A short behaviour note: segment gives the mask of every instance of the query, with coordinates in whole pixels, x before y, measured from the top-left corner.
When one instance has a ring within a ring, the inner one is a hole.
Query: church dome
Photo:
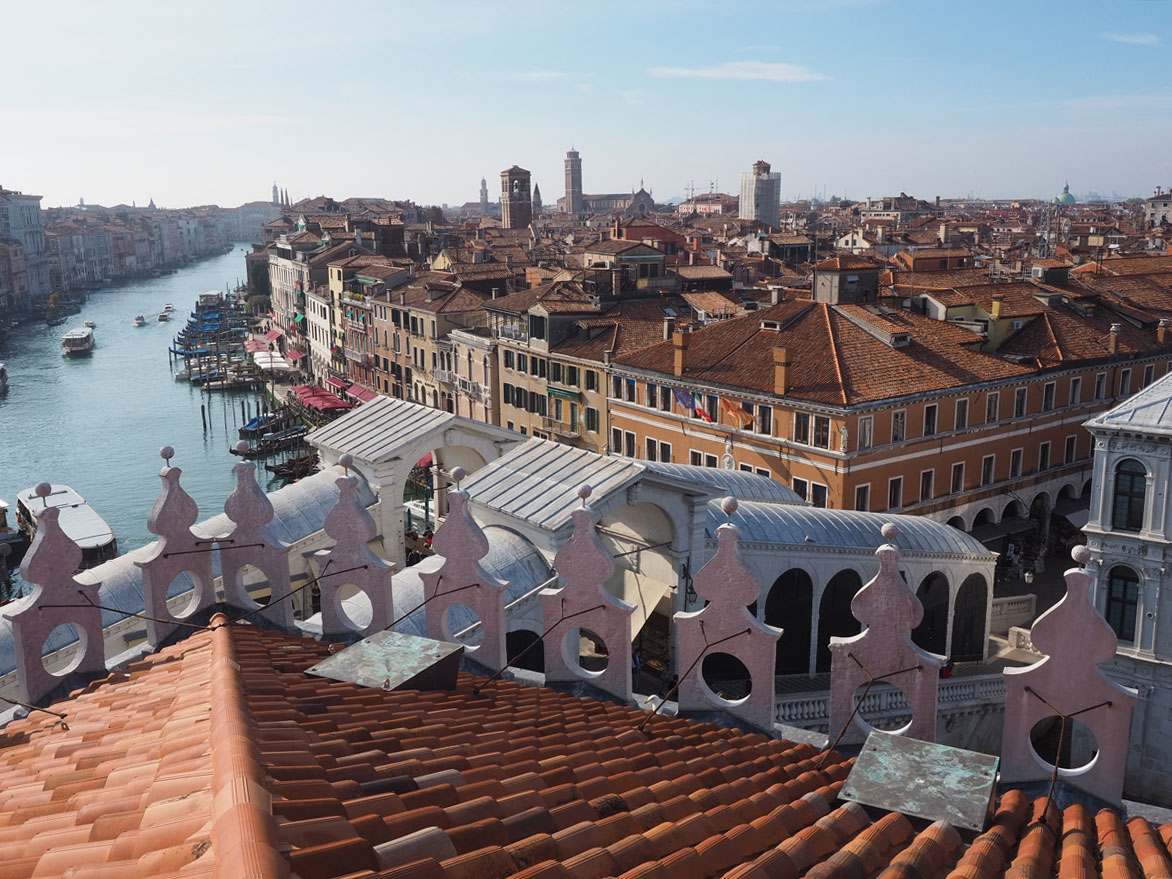
[[[1067,182],[1064,186],[1062,192],[1055,196],[1051,203],[1063,205],[1068,205],[1076,203],[1076,198],[1069,192],[1069,183]]]

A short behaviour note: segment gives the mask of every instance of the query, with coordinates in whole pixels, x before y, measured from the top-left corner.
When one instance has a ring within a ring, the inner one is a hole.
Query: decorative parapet
[[[678,667],[681,671],[678,699],[681,710],[724,709],[763,730],[771,729],[776,708],[774,694],[774,675],[776,644],[783,631],[758,621],[747,608],[763,594],[760,581],[744,563],[738,547],[739,533],[731,522],[717,528],[718,546],[716,553],[695,576],[693,585],[697,593],[709,603],[699,611],[676,613],[674,617],[678,642]],[[705,658],[726,654],[739,660],[748,670],[750,685],[748,696],[730,701],[715,692],[705,679],[703,669]],[[736,499],[729,497],[722,502],[722,509],[730,518],[737,508]]]
[[[444,560],[437,571],[420,573],[426,604],[426,631],[428,637],[443,641],[458,640],[449,616],[450,608],[464,605],[479,618],[478,631],[483,633],[479,645],[464,644],[469,657],[493,671],[503,668],[507,661],[506,651],[505,590],[508,584],[493,577],[479,563],[489,550],[489,542],[483,531],[473,518],[468,508],[469,494],[458,487],[465,474],[463,468],[455,467],[450,475],[458,488],[447,493],[448,515],[433,536],[432,547]]]
[[[1137,692],[1110,681],[1098,666],[1114,657],[1118,638],[1090,600],[1091,577],[1079,566],[1065,571],[1066,596],[1037,620],[1031,631],[1032,644],[1045,658],[1024,668],[1005,669],[1006,707],[1001,770],[1003,780],[1013,783],[1048,779],[1056,768],[1037,753],[1030,735],[1039,722],[1056,716],[1059,720],[1059,755],[1073,736],[1072,721],[1076,718],[1095,736],[1098,752],[1085,766],[1055,770],[1068,783],[1116,805],[1121,800],[1132,710],[1137,700]],[[1082,567],[1093,555],[1085,545],[1073,548],[1071,557]]]
[[[70,672],[101,673],[106,665],[101,613],[98,604],[99,583],[84,584],[73,576],[82,559],[81,548],[64,533],[58,521],[59,509],[45,505],[37,514],[36,534],[21,566],[22,579],[34,586],[24,608],[8,616],[13,630],[20,699],[28,703],[34,703],[51,693]],[[76,629],[78,640],[73,661],[58,673],[49,673],[42,659],[46,642],[56,627],[71,625]],[[43,500],[51,494],[51,485],[43,482],[34,487],[35,494]]]
[[[923,606],[899,574],[900,550],[893,544],[899,533],[895,525],[887,523],[880,532],[889,542],[879,547],[875,554],[879,558],[880,570],[855,596],[851,603],[852,614],[865,628],[856,636],[830,638],[830,649],[832,656],[830,706],[830,731],[844,743],[862,742],[872,728],[863,717],[859,701],[862,697],[855,696],[859,687],[882,681],[900,689],[908,696],[912,720],[894,733],[934,742],[936,733],[936,709],[940,670],[945,660],[914,645],[910,634],[923,617]]]
[[[584,485],[577,490],[584,506],[571,512],[574,533],[555,555],[554,568],[565,583],[563,587],[543,590],[540,594],[546,634],[543,640],[546,682],[586,681],[624,702],[632,699],[632,616],[636,608],[611,594],[604,585],[615,570],[612,558],[597,536],[595,527],[600,517],[585,504],[592,492],[590,486]],[[602,639],[608,651],[606,668],[601,672],[584,669],[580,661],[580,630],[585,627]]]
[[[339,489],[338,499],[324,520],[324,530],[335,542],[331,548],[317,552],[315,558],[318,564],[318,583],[321,599],[322,629],[324,636],[354,634],[365,638],[388,627],[393,619],[391,578],[394,566],[386,563],[370,550],[368,544],[377,534],[377,526],[371,515],[360,503],[357,492],[358,480],[348,472],[354,461],[349,454],[343,454],[339,462],[348,473],[334,481]],[[350,585],[365,595],[370,607],[369,621],[353,619],[342,606],[342,591]]]
[[[143,572],[143,596],[148,643],[155,648],[176,629],[182,621],[214,606],[216,601],[211,541],[199,537],[191,528],[198,518],[198,505],[180,486],[181,469],[168,464],[174,453],[173,447],[163,446],[159,455],[168,463],[158,472],[164,487],[147,517],[148,530],[159,537],[148,557],[135,563]],[[185,574],[192,580],[191,600],[179,612],[173,612],[167,601],[170,588],[175,579]]]
[[[229,606],[257,614],[278,628],[289,630],[293,625],[292,607],[289,600],[291,589],[286,547],[271,537],[267,527],[274,514],[272,503],[256,482],[254,464],[244,462],[234,465],[237,481],[236,487],[225,503],[224,511],[235,526],[230,533],[215,540],[220,553],[222,580],[226,602]],[[267,604],[263,605],[253,600],[248,593],[244,578],[251,566],[266,577],[270,592]],[[243,441],[236,446],[240,452],[248,447]]]

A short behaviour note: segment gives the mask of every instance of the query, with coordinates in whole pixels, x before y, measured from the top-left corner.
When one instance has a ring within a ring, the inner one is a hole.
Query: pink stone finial
[[[244,440],[239,440],[235,445],[235,449],[237,453],[242,455],[249,449],[248,443]]]
[[[344,453],[339,458],[339,465],[342,467],[348,472],[353,465],[353,456],[349,453]]]
[[[175,452],[174,448],[169,445],[165,445],[160,449],[159,453],[162,458],[169,463],[170,459],[174,456]]]
[[[47,482],[39,482],[34,489],[34,493],[39,497],[43,499],[48,497],[52,491],[51,484]]]
[[[592,488],[589,484],[583,483],[577,490],[577,495],[582,501],[582,506],[585,507],[587,500],[592,496]]]
[[[1092,554],[1088,547],[1084,545],[1078,545],[1071,549],[1071,556],[1074,561],[1080,565],[1084,565],[1091,559]]]
[[[893,541],[898,538],[900,531],[897,525],[889,522],[884,524],[881,528],[881,534],[887,541]]]
[[[464,468],[456,465],[452,470],[450,474],[451,479],[459,489],[459,483],[466,477],[466,472]]]
[[[725,498],[721,501],[721,508],[725,515],[731,518],[732,514],[735,513],[739,505],[738,500],[734,497],[730,496]]]

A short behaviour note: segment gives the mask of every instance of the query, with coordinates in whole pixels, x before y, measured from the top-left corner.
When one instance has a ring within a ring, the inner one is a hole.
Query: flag
[[[692,394],[681,389],[673,388],[672,393],[675,400],[680,407],[686,411],[693,411],[696,407],[696,401]]]
[[[750,426],[753,422],[753,416],[739,405],[727,398],[721,397],[721,403],[722,407],[728,416],[737,423],[738,427],[743,428]]]
[[[702,401],[702,395],[695,395],[695,411],[698,416],[708,423],[713,423],[713,420],[704,407]]]

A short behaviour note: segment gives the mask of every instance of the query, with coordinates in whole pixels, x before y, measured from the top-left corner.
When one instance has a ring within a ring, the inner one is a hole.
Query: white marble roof
[[[1086,424],[1088,429],[1096,428],[1141,431],[1148,433],[1163,433],[1172,434],[1172,376],[1164,376],[1111,409],[1089,420]]]
[[[397,455],[402,448],[437,430],[441,430],[458,417],[445,411],[383,396],[380,396],[306,436],[307,442],[315,447],[339,453],[349,453],[357,459],[373,463],[380,463]]]

